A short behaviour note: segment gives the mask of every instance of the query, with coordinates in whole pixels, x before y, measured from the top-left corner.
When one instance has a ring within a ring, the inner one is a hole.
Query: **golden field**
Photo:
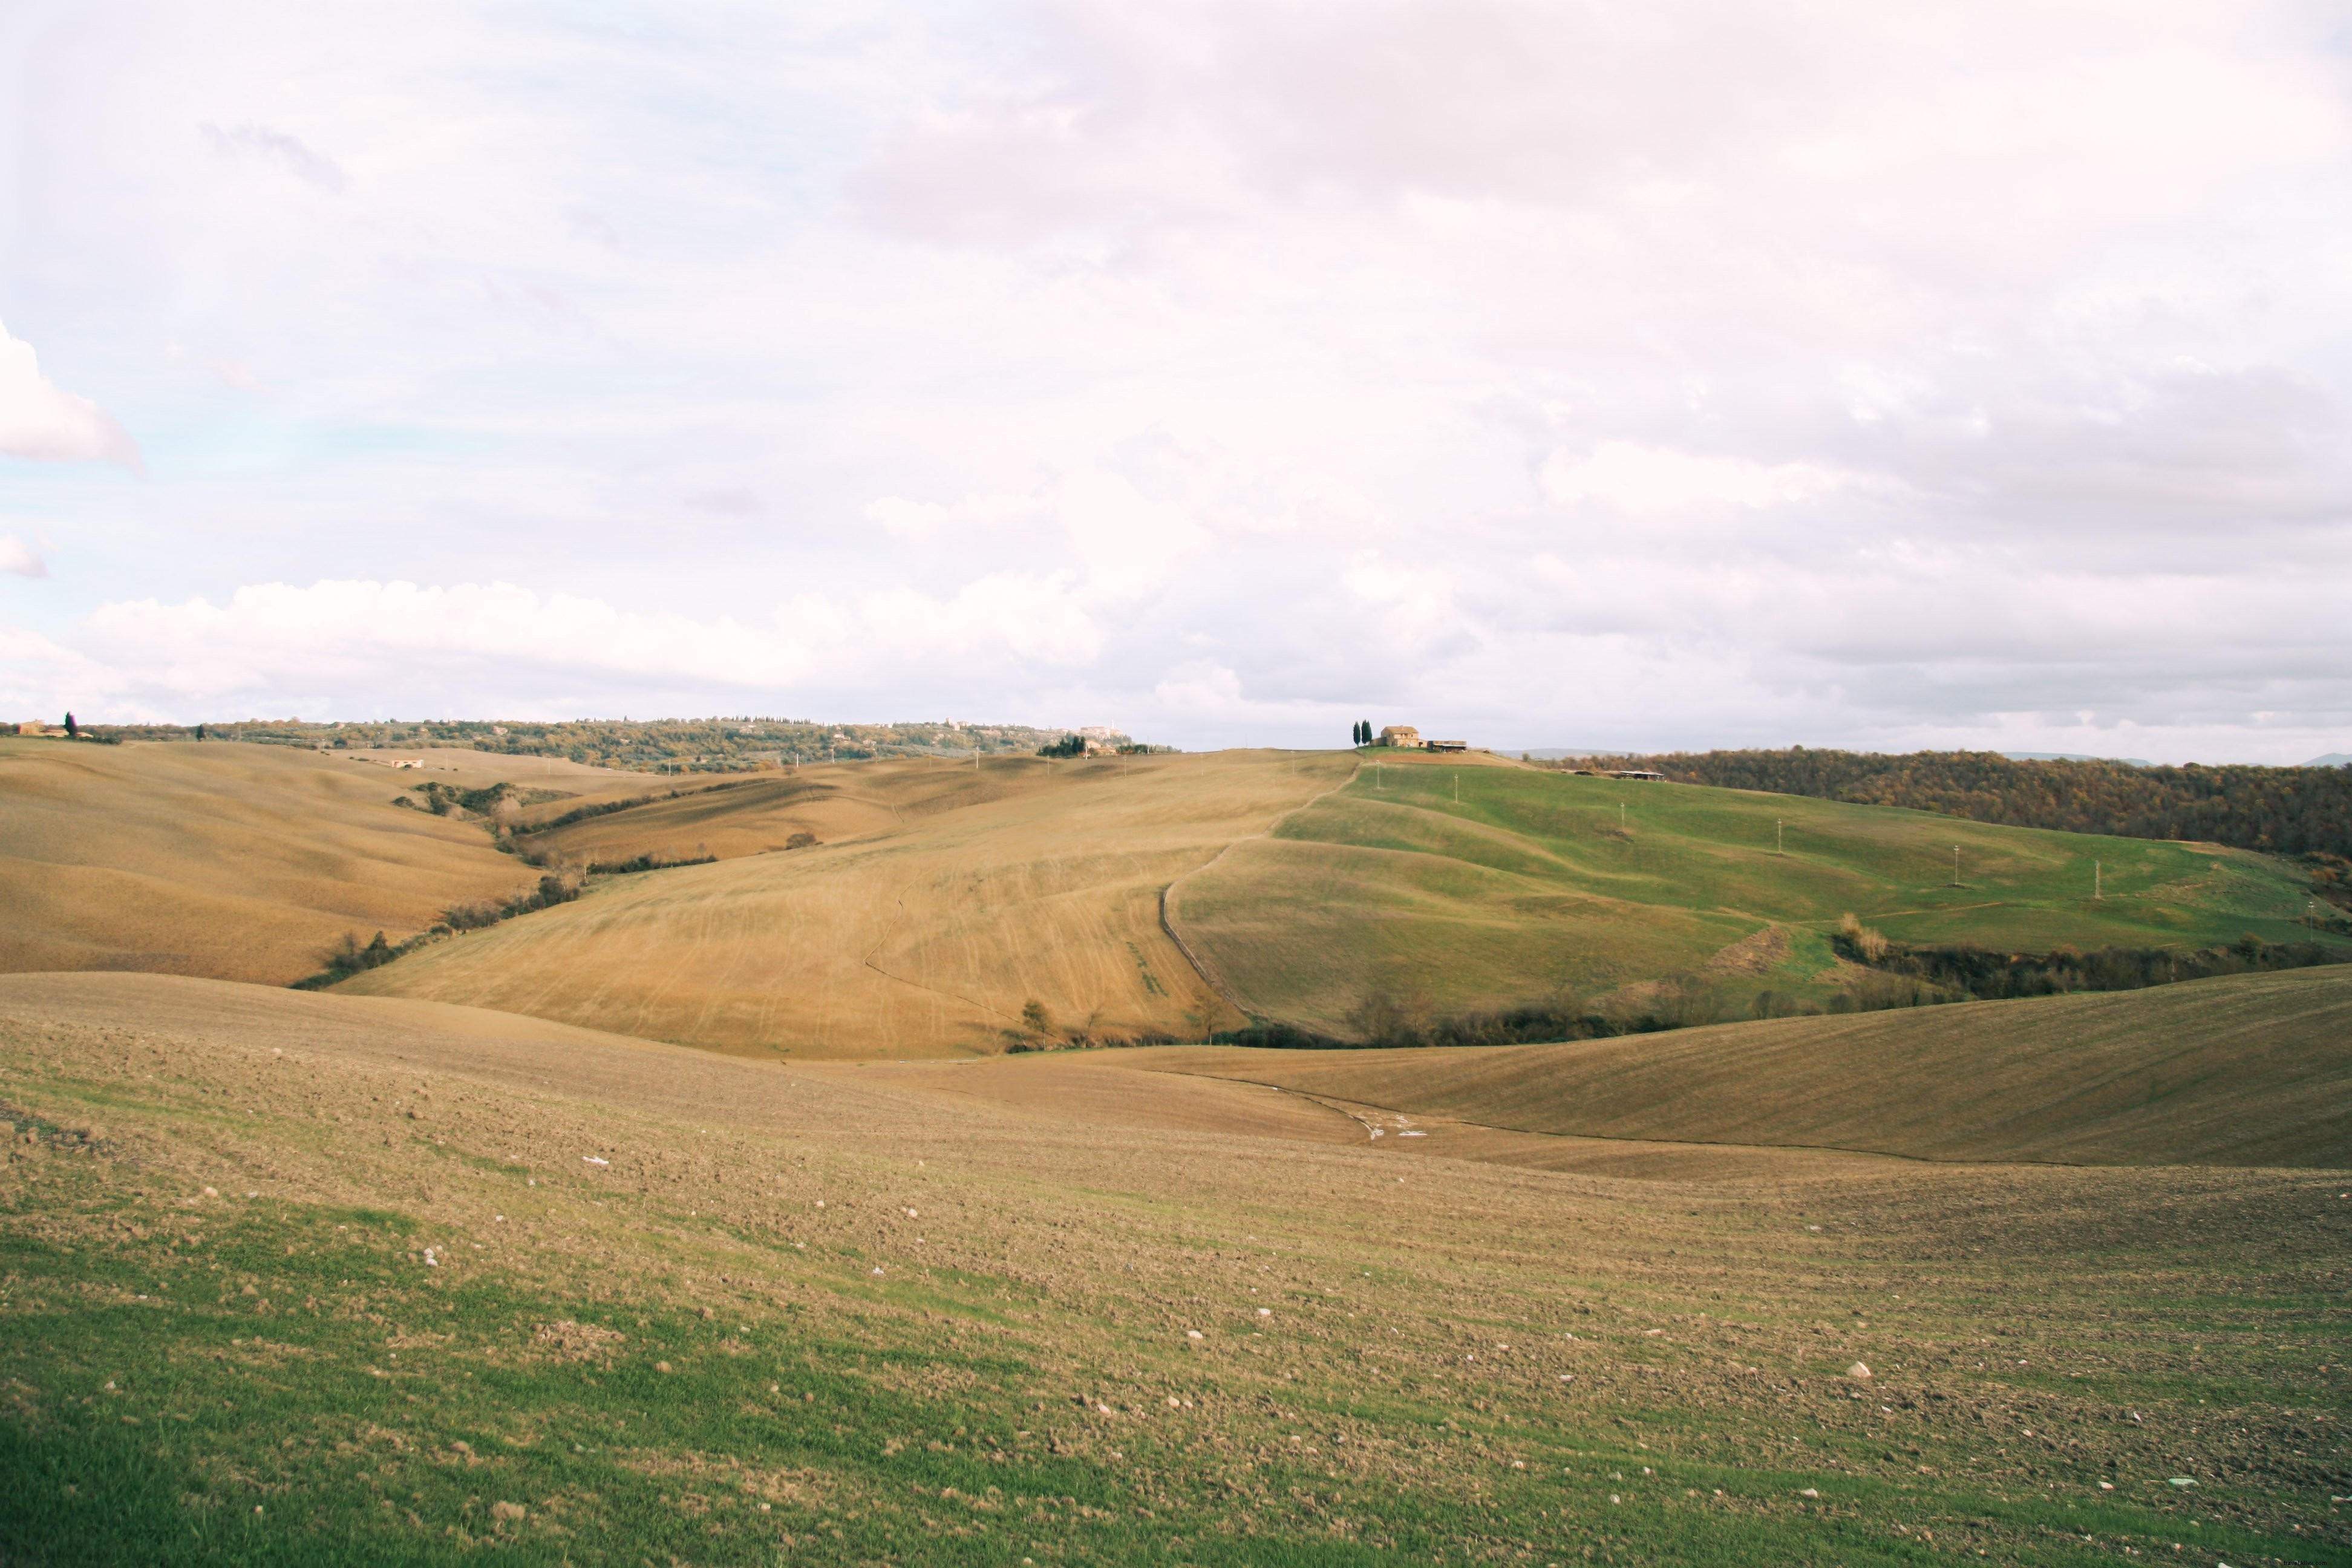
[[[942,1056],[1000,1052],[1034,1000],[1064,1037],[1197,1038],[1243,1020],[1203,984],[1160,925],[1161,889],[1349,776],[1351,759],[1233,752],[1048,763],[1042,759],[987,760],[977,771],[916,760],[766,774],[531,837],[582,859],[782,843],[795,826],[818,833],[824,844],[594,882],[579,901],[456,940],[347,983],[344,991],[452,1002],[730,1051],[814,1057]]]
[[[428,927],[451,902],[501,897],[534,879],[529,869],[496,851],[480,828],[388,804],[421,774],[286,747],[217,742],[108,746],[0,738],[0,970],[120,969],[286,984],[317,971],[327,948],[349,931],[363,940],[382,929],[394,941]]]

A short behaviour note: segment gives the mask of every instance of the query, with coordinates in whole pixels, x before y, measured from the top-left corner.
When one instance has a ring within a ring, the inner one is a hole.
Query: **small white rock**
[[[1857,1380],[1868,1380],[1874,1375],[1866,1363],[1857,1361],[1850,1365],[1846,1372],[1848,1377]]]

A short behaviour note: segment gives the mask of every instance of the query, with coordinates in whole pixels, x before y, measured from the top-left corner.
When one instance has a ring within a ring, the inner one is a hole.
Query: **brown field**
[[[1029,1001],[1044,1005],[1059,1037],[1192,1039],[1243,1021],[1206,988],[1160,926],[1160,895],[1167,885],[1349,776],[1351,759],[1233,752],[1047,764],[1041,759],[988,760],[978,772],[908,760],[760,777],[533,837],[582,859],[773,845],[797,822],[828,840],[818,848],[765,853],[595,883],[580,901],[446,943],[346,984],[350,992],[449,1001],[740,1053],[843,1058],[964,1056],[1002,1051]]]
[[[1196,1075],[1276,1086],[1359,1109],[1549,1137],[1836,1149],[1937,1161],[2034,1161],[2087,1164],[2352,1165],[2352,967],[2210,979],[2144,990],[1737,1024],[1565,1044],[1475,1048],[1312,1052],[1182,1047],[1101,1058],[1120,1070]]]
[[[1293,1091],[1170,1074],[1165,1052],[860,1068],[744,1061],[466,1008],[148,975],[0,977],[0,1099],[27,1129],[0,1172],[9,1269],[4,1432],[28,1433],[16,1524],[32,1541],[108,1541],[149,1517],[193,1559],[354,1550],[436,1562],[494,1543],[528,1560],[1454,1563],[2344,1562],[2346,1336],[2341,1303],[2352,1222],[2339,1174],[2278,1169],[1958,1164],[1790,1150],[1616,1145],[1633,1163],[1564,1169],[1385,1136]],[[1346,1072],[1353,1058],[1266,1058],[1274,1073]]]
[[[499,897],[532,880],[530,869],[495,850],[480,828],[391,806],[391,798],[421,775],[285,747],[220,742],[108,746],[0,739],[0,971],[98,969],[148,971],[284,984],[319,969],[326,948],[346,932],[401,939],[426,927],[453,901]]]

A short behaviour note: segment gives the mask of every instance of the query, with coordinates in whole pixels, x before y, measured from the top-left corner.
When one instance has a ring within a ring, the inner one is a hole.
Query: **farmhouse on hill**
[[[1462,752],[1469,750],[1467,742],[1459,741],[1425,740],[1413,725],[1388,725],[1381,730],[1377,742],[1380,746],[1401,749],[1417,749],[1435,752]]]

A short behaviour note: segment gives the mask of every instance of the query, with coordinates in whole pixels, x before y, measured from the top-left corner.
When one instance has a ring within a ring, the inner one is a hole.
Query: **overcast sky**
[[[1500,745],[1979,745],[2180,760],[2293,762],[2352,748],[2352,35],[2341,4],[1601,0],[1050,0],[1038,4],[137,3],[14,1],[0,10],[0,697],[5,718],[782,715],[1109,723],[1174,744],[1341,744],[1358,717]]]

